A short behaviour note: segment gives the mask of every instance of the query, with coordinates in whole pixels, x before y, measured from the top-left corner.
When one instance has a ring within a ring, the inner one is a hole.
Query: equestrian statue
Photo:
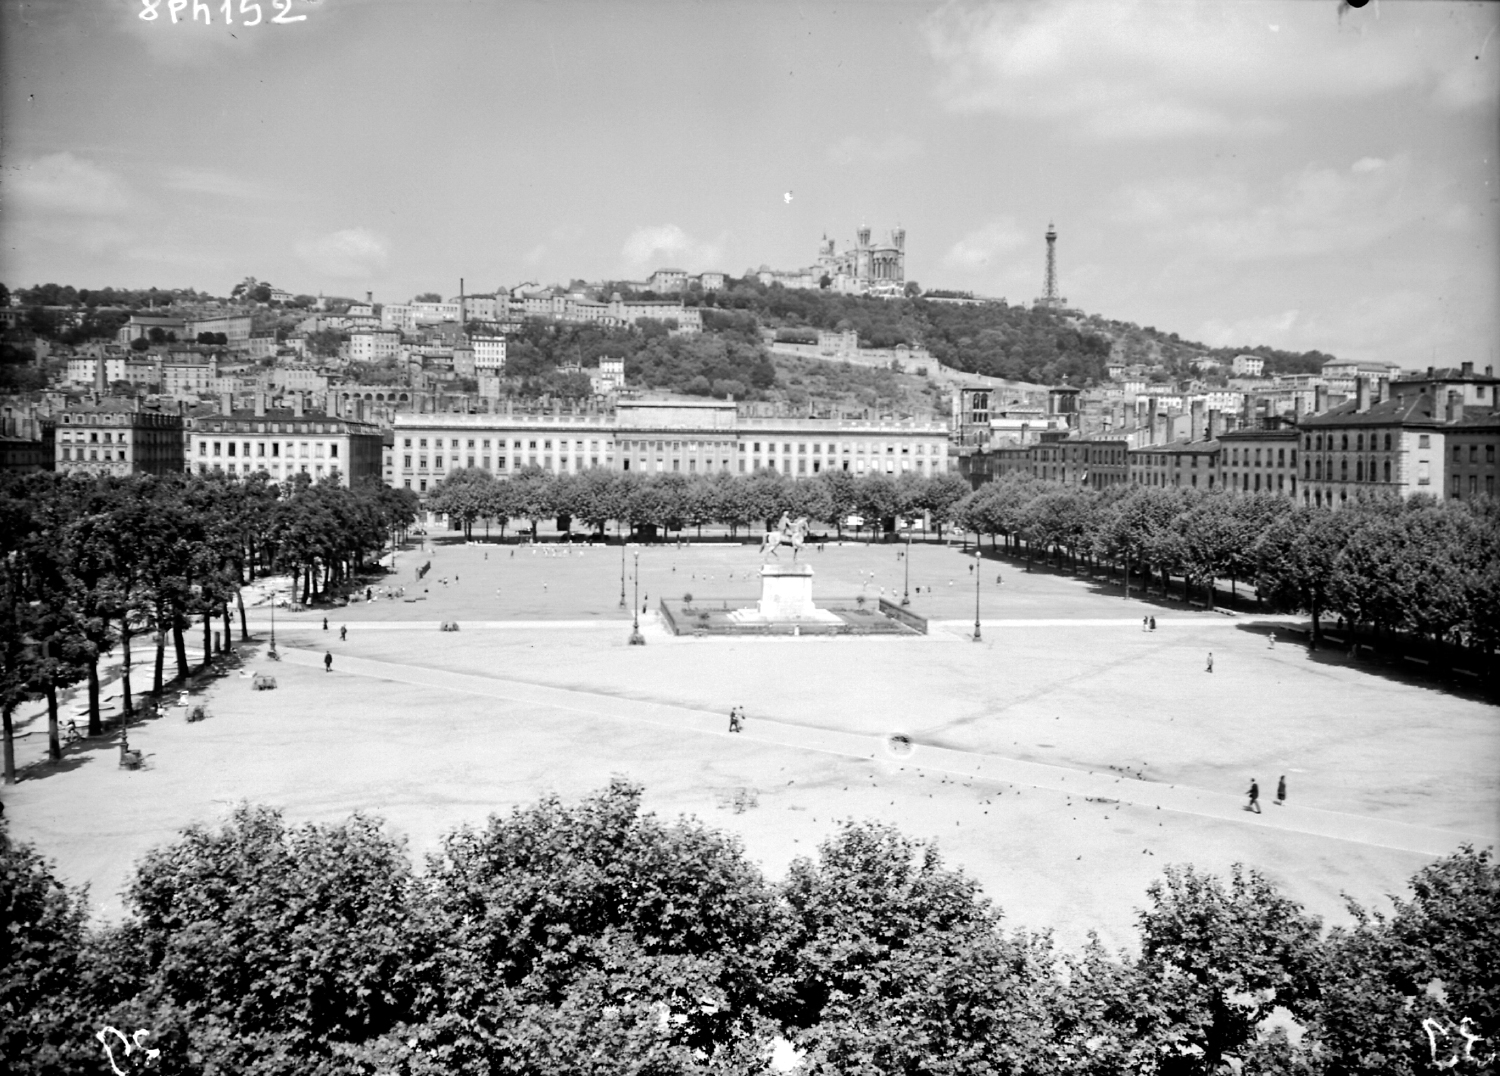
[[[804,515],[792,522],[788,512],[783,512],[777,528],[766,533],[760,548],[760,553],[763,561],[767,552],[779,558],[777,547],[785,543],[791,547],[794,563],[803,545],[808,529],[808,519]]]

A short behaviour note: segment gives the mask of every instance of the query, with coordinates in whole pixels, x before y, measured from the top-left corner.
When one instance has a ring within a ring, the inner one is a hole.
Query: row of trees
[[[728,527],[732,536],[742,527],[778,518],[783,512],[825,523],[842,535],[847,517],[860,515],[872,528],[894,519],[931,515],[940,536],[954,506],[966,496],[970,485],[956,473],[929,477],[907,472],[898,476],[829,471],[796,483],[780,472],[764,471],[743,475],[721,472],[699,475],[592,470],[573,475],[556,475],[540,468],[527,468],[508,480],[496,480],[489,471],[475,468],[453,472],[428,497],[427,508],[446,515],[470,537],[476,524],[490,521],[503,532],[512,519],[540,520],[546,518],[575,520],[603,535],[611,522],[620,530],[650,526],[666,533],[713,524]]]
[[[205,663],[210,659],[213,621],[223,620],[222,650],[232,636],[231,604],[238,609],[241,639],[248,637],[241,587],[256,576],[272,571],[289,573],[304,602],[342,582],[415,520],[416,498],[376,483],[350,490],[329,481],[313,485],[302,476],[280,487],[261,475],[243,481],[212,474],[89,478],[45,472],[0,480],[0,712],[3,716],[5,781],[14,781],[13,712],[22,701],[45,697],[49,705],[49,753],[60,758],[57,700],[60,690],[87,679],[90,735],[101,734],[98,669],[101,658],[118,646],[125,660],[123,708],[128,715],[133,705],[129,663],[132,641],[145,634],[154,638],[155,662],[151,692],[159,696],[165,679],[166,647],[172,645],[179,678],[190,675],[184,634],[194,618],[202,617]]]
[[[109,1072],[96,1029],[145,1029],[139,1047],[161,1051],[151,1062],[108,1036],[116,1072],[300,1074],[765,1074],[778,1035],[804,1052],[803,1073],[1018,1074],[1276,1074],[1401,1076],[1491,1070],[1500,1038],[1500,871],[1488,853],[1465,848],[1414,876],[1411,896],[1381,914],[1350,904],[1354,925],[1329,931],[1257,872],[1236,867],[1228,880],[1176,866],[1148,888],[1135,952],[1110,952],[1095,940],[1076,952],[1059,948],[1049,934],[1011,928],[970,878],[945,866],[936,849],[881,824],[848,822],[780,882],[768,882],[733,838],[688,818],[666,822],[640,809],[641,788],[620,781],[576,805],[550,799],[448,834],[421,872],[374,817],[292,828],[271,808],[241,806],[220,829],[196,826],[136,864],[124,923],[89,928],[85,893],[65,888],[31,847],[15,845],[0,825],[0,903],[9,913],[0,948],[0,1055],[16,1075]]]
[[[1218,579],[1253,581],[1258,599],[1280,610],[1311,614],[1315,643],[1323,618],[1331,614],[1382,633],[1400,631],[1435,640],[1460,643],[1492,654],[1500,642],[1500,504],[1487,499],[1443,502],[1426,497],[1359,500],[1337,511],[1301,505],[1278,495],[1165,487],[1066,488],[1019,473],[981,487],[954,507],[952,520],[967,531],[1004,539],[1010,547],[1067,561],[1073,566],[1119,571],[1128,593],[1132,575],[1146,584],[1156,579],[1165,593],[1173,576],[1181,578],[1185,600],[1197,591],[1212,605]]]

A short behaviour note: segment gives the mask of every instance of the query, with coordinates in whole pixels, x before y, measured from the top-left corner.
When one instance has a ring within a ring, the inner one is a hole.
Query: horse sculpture
[[[760,551],[763,560],[767,552],[779,558],[778,547],[784,543],[791,546],[794,562],[803,545],[808,529],[808,521],[806,517],[800,517],[793,523],[788,514],[784,512],[777,529],[769,531],[765,534]]]

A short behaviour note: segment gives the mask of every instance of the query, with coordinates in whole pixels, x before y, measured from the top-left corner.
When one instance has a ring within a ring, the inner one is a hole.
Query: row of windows
[[[286,442],[286,456],[317,457],[339,458],[339,444],[320,442],[311,443],[307,442]],[[198,440],[199,457],[208,456],[211,444],[213,457],[223,456],[234,457],[239,454],[249,458],[252,454],[252,442],[227,442]],[[256,448],[255,456],[267,457],[267,441],[253,442]],[[269,442],[270,450],[269,455],[274,458],[282,455],[280,442]]]
[[[243,474],[247,476],[269,470],[264,464],[246,464],[228,463],[222,466],[218,463],[211,464],[200,462],[197,466],[198,473],[204,474],[223,471],[231,475]],[[327,468],[322,464],[297,464],[287,463],[284,474],[291,475],[298,473],[310,474],[319,479],[327,474],[336,474],[340,472],[336,465]],[[270,469],[279,477],[282,473],[281,464],[275,464]]]
[[[122,449],[88,449],[88,459],[96,461],[100,459],[100,452],[102,451],[104,460],[118,459],[120,461],[125,461],[127,457],[126,451]],[[81,446],[76,449],[76,458],[73,454],[74,449],[64,446],[62,450],[62,459],[66,461],[75,459],[81,461],[85,459],[85,449]],[[117,453],[117,457],[111,455],[112,452]]]
[[[1250,448],[1231,447],[1229,451],[1231,466],[1252,465]],[[1288,466],[1287,448],[1281,447],[1275,450],[1275,467]],[[1254,448],[1253,466],[1262,466],[1262,448]],[[1272,449],[1265,448],[1264,466],[1272,466]],[[1292,448],[1290,456],[1290,466],[1296,468],[1296,449]],[[1241,457],[1243,451],[1243,462]]]
[[[1304,475],[1306,479],[1322,480],[1326,477],[1329,481],[1334,480],[1333,462],[1320,460],[1306,461]],[[1362,458],[1356,460],[1354,469],[1355,481],[1376,481],[1377,469],[1377,461],[1372,458],[1367,462]],[[1339,481],[1349,482],[1350,467],[1348,458],[1339,460]],[[1381,480],[1387,482],[1391,481],[1392,465],[1388,458],[1383,463]],[[1420,461],[1419,468],[1424,471],[1427,466],[1426,461]]]
[[[1483,446],[1484,451],[1485,463],[1493,464],[1496,460],[1496,444],[1487,444]],[[1476,444],[1467,445],[1468,450],[1467,455],[1469,463],[1479,463],[1480,446]],[[1463,462],[1463,450],[1465,446],[1459,445],[1452,445],[1452,459],[1455,464]]]
[[[730,450],[731,441],[666,440],[626,439],[618,442],[622,452],[666,452]],[[779,446],[781,455],[839,455],[841,446],[834,444],[813,443],[779,443],[739,442],[740,453],[777,453]],[[896,455],[898,446],[894,444],[856,442],[842,444],[842,455],[879,455],[883,447],[885,455]],[[476,449],[476,439],[482,451],[491,450],[491,439],[438,438],[430,438],[432,449],[446,449]],[[917,455],[941,455],[940,446],[918,443],[913,450]],[[429,438],[403,438],[403,447],[423,449],[429,448]],[[552,451],[554,447],[552,439],[541,439],[541,451]],[[572,441],[574,453],[584,452],[584,440]],[[899,448],[900,455],[913,454],[912,446],[903,443]],[[599,452],[599,441],[589,440],[588,452]],[[569,441],[560,439],[557,443],[558,451],[568,451]],[[538,440],[529,440],[524,447],[533,451],[538,449]],[[511,449],[518,450],[524,448],[522,440],[512,440]],[[506,439],[497,439],[494,444],[502,450],[506,447]],[[604,450],[609,451],[613,446],[607,441]]]
[[[116,443],[124,444],[129,443],[129,435],[124,431],[114,434],[106,430],[102,435],[102,442],[107,444]],[[96,431],[90,431],[87,437],[88,443],[96,444],[101,442],[101,434]],[[72,443],[74,431],[63,431],[62,438],[64,443]],[[83,430],[77,432],[77,442],[82,443],[84,439]]]
[[[1335,436],[1332,434],[1304,435],[1304,448],[1310,450],[1335,450]],[[1340,450],[1350,450],[1350,433],[1344,432],[1339,436]],[[1356,433],[1355,438],[1355,451],[1365,451],[1365,433]],[[1393,442],[1392,434],[1387,431],[1384,435],[1384,451],[1391,451]],[[1430,447],[1430,435],[1420,434],[1418,447],[1425,448]],[[1377,439],[1380,435],[1373,432],[1369,435],[1369,448],[1373,450],[1377,449]]]

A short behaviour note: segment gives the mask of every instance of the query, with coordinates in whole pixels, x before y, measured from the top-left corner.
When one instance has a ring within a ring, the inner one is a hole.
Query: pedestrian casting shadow
[[[1277,647],[1290,646],[1306,652],[1314,664],[1351,668],[1396,683],[1438,691],[1456,697],[1493,705],[1500,700],[1481,677],[1469,677],[1437,664],[1421,666],[1408,662],[1399,653],[1375,651],[1362,644],[1357,656],[1351,655],[1347,646],[1325,641],[1316,649],[1309,648],[1309,633],[1279,624],[1251,623],[1236,624],[1237,631],[1266,638],[1274,632],[1277,637]]]

